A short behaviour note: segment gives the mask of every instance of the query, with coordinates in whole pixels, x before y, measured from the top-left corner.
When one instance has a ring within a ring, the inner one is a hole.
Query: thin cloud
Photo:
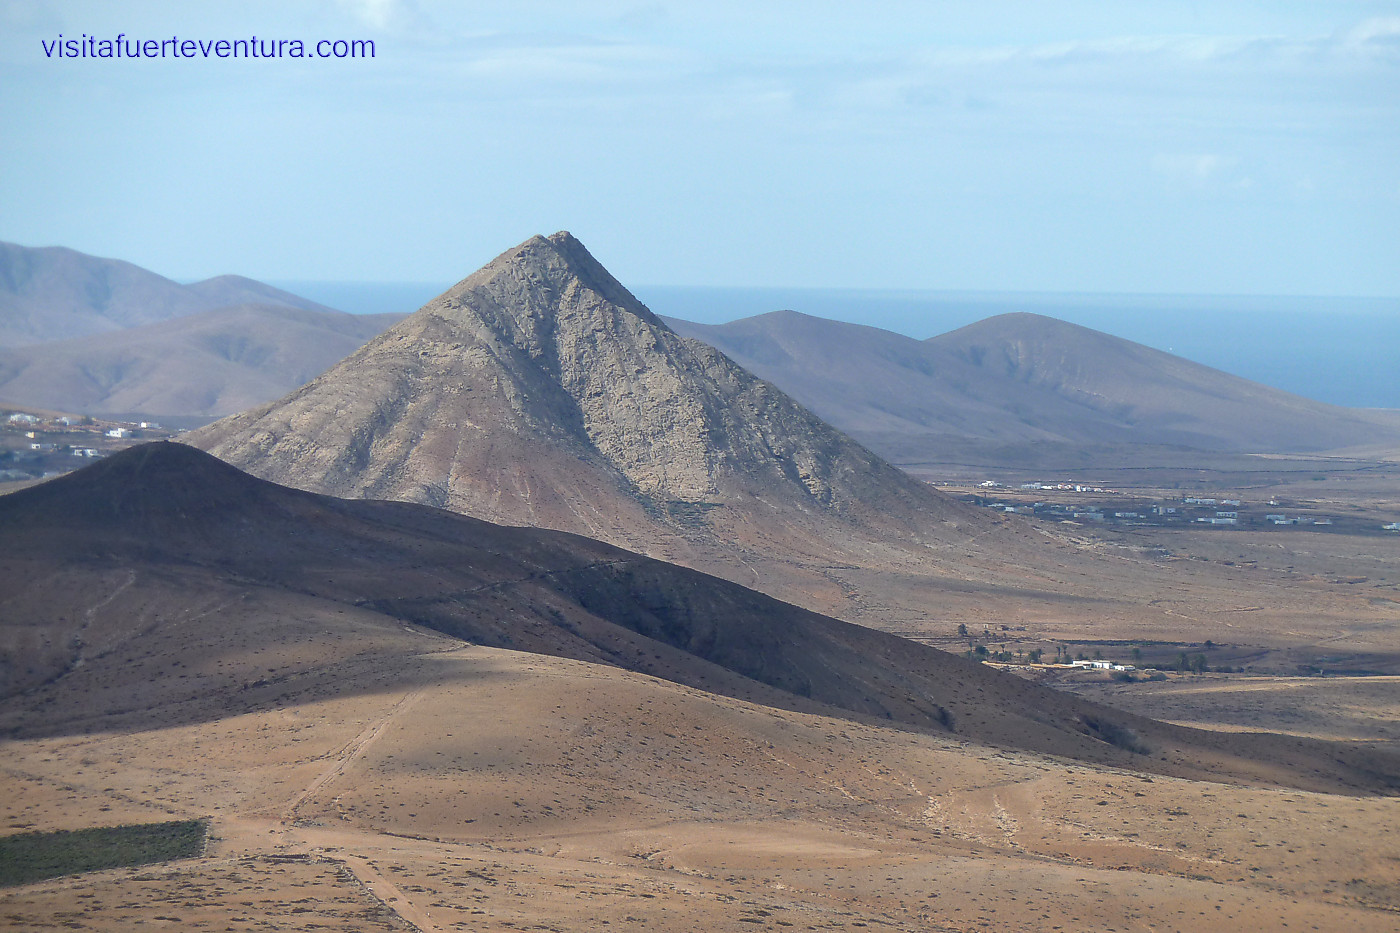
[[[337,0],[339,6],[347,11],[363,25],[379,32],[390,31],[422,30],[430,25],[414,0]]]

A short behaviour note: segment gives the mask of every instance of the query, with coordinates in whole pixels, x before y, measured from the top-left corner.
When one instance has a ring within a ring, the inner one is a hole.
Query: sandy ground
[[[439,646],[426,658],[400,660],[403,686],[354,693],[186,726],[0,744],[1,813],[7,833],[196,816],[212,816],[214,838],[205,857],[151,867],[100,872],[0,891],[0,925],[10,929],[357,930],[795,929],[1192,931],[1233,926],[1259,930],[1393,930],[1400,926],[1400,800],[1347,797],[1156,778],[747,704],[619,670],[499,650]],[[412,667],[427,659],[443,674],[425,686]]]
[[[1185,725],[1235,731],[1268,731],[1323,739],[1365,742],[1400,750],[1400,676],[1347,677],[1261,677],[1214,674],[1174,674],[1162,682],[1117,683],[1103,680],[1091,683],[1062,682],[1056,686],[1109,705]]]

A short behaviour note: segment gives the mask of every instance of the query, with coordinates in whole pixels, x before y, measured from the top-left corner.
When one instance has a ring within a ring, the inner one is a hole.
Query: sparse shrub
[[[1130,728],[1106,719],[1084,715],[1081,720],[1091,735],[1107,743],[1136,754],[1147,754],[1150,750],[1141,740],[1135,731]]]

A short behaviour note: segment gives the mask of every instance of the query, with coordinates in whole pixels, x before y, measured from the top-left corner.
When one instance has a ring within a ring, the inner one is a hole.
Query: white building
[[[1099,669],[1119,671],[1133,671],[1137,669],[1134,666],[1121,664],[1106,660],[1077,660],[1071,662],[1071,666],[1080,668],[1093,669]]]

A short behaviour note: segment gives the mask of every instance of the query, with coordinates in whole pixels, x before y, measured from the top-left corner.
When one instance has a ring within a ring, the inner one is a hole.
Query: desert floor
[[[1229,674],[1172,674],[1163,682],[1118,683],[1103,677],[1065,680],[1056,686],[1115,707],[1189,726],[1236,731],[1265,731],[1324,739],[1364,742],[1400,750],[1400,676],[1329,677],[1278,677]]]
[[[433,636],[375,692],[331,691],[295,706],[233,715],[196,725],[7,742],[0,746],[5,832],[210,816],[214,838],[204,858],[69,877],[0,891],[0,923],[12,929],[162,930],[750,930],[754,929],[1019,930],[1393,930],[1400,926],[1400,799],[1358,798],[1142,776],[961,742],[760,707],[606,667],[476,647]],[[1153,684],[1165,719],[1209,682]],[[1226,684],[1224,699],[1239,705],[1249,695]]]

